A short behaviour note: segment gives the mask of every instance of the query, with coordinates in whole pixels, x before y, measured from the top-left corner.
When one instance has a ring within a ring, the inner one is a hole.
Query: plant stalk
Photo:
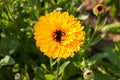
[[[60,59],[58,59],[57,66],[57,70],[56,79],[54,80],[59,80],[59,71],[60,63]]]
[[[51,72],[53,72],[53,68],[52,63],[53,63],[52,58],[51,56],[50,59],[50,66]]]
[[[83,52],[83,56],[85,51],[86,50],[90,45],[90,44],[94,38],[98,30],[98,27],[100,23],[100,17],[102,16],[98,16],[97,19],[97,21],[95,29],[92,35],[90,40],[85,47],[85,50]]]

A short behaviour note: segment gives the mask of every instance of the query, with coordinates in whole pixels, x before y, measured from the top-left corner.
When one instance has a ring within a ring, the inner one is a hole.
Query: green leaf
[[[53,66],[57,63],[58,59],[57,59],[52,63],[52,67]]]
[[[114,24],[109,24],[104,27],[103,30],[103,31],[114,34],[120,34],[120,23],[112,23]]]
[[[91,42],[90,46],[92,46],[98,43],[99,42],[101,42],[99,41],[103,39],[105,35],[101,34],[103,35],[99,35]]]
[[[107,67],[107,69],[109,70],[110,73],[113,73],[113,76],[117,76],[120,77],[120,69],[118,67],[116,67],[116,65],[113,65],[111,66],[111,64]],[[110,66],[110,67],[109,66]],[[109,68],[108,67],[109,67]]]
[[[71,63],[73,62],[69,63],[67,67],[65,68],[63,73],[62,74],[59,79],[62,80],[76,80],[76,77],[75,77],[71,79],[71,76],[75,76],[81,72],[80,69],[73,65],[75,64]],[[79,60],[79,64],[81,63]],[[80,67],[81,66],[79,66],[79,67]]]
[[[41,66],[45,71],[47,69],[45,64],[41,64]]]
[[[80,1],[78,1],[77,4],[79,5],[76,10],[78,13],[80,10],[84,5],[85,4]]]
[[[6,56],[2,59],[0,61],[0,68],[1,68],[6,65],[11,65],[15,64],[15,62],[13,58],[7,55],[8,56]]]
[[[100,54],[95,55],[92,57],[90,58],[95,61],[99,61],[103,59],[103,58],[107,58],[109,61],[115,65],[117,65],[120,70],[120,60],[117,56],[117,55],[113,50],[112,48],[106,48],[108,47],[105,48],[103,53],[98,53]]]
[[[118,6],[117,8],[116,6],[117,4],[113,2],[113,6],[112,4],[111,7],[110,12],[112,16],[115,16],[117,11]],[[118,1],[117,3],[119,3]]]
[[[65,62],[61,65],[59,69],[60,71],[59,70],[59,75],[63,72],[66,67],[70,62],[71,61],[66,61],[68,62]]]
[[[47,79],[44,80],[54,80],[55,78],[55,76],[50,74],[45,74],[45,78]]]
[[[113,0],[104,0],[104,2],[106,5],[109,4],[111,4],[109,3]]]
[[[116,41],[115,44],[115,50],[119,59],[120,59],[120,53],[119,55],[120,51],[120,41]]]
[[[94,71],[94,80],[114,80],[112,77],[101,73],[97,71]]]
[[[44,71],[45,70],[40,67],[36,67],[34,68],[35,76],[35,80],[45,80],[44,73],[45,75]]]
[[[20,69],[20,67],[18,63],[14,65],[12,69],[13,72],[18,72]]]
[[[98,30],[99,30],[104,27],[107,21],[107,18],[105,18],[98,26]]]
[[[91,60],[98,61],[106,57],[107,57],[107,53],[101,53],[97,54],[91,57]]]
[[[110,61],[115,65],[117,65],[120,70],[120,60],[117,56],[117,55],[113,49],[109,48],[105,48],[104,50],[106,53],[107,57],[109,60]]]
[[[89,25],[88,24],[85,28],[85,32],[86,34],[85,35],[88,42],[90,39],[90,37],[91,33],[90,35],[91,31],[91,26]]]
[[[14,37],[10,36],[6,38],[5,38],[0,41],[0,51],[2,54],[1,55],[3,56],[13,54],[19,45],[20,44],[19,41]]]
[[[89,16],[89,14],[80,14],[82,15],[78,16],[78,19],[83,20],[87,19]]]

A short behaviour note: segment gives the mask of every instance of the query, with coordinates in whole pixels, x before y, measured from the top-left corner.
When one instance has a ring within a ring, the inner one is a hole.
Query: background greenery
[[[77,17],[82,21],[88,18],[93,13],[86,13],[88,14],[80,13],[80,9],[84,6],[82,1],[80,0],[0,0],[0,80],[53,80],[55,79],[56,71],[56,61],[54,58],[53,61],[52,68],[50,64],[50,60],[48,57],[44,56],[42,52],[41,53],[37,47],[36,49],[35,41],[33,38],[33,31],[34,33],[33,26],[36,21],[37,21],[40,16],[52,11],[56,10],[67,11],[71,14]],[[61,61],[60,72],[59,71],[60,80],[86,80],[83,76],[86,71],[89,70],[93,71],[93,76],[94,80],[120,80],[120,41],[114,41],[114,46],[108,47],[110,46],[105,46],[101,48],[100,47],[100,52],[93,52],[96,53],[91,56],[89,55],[90,51],[88,47],[93,46],[97,46],[94,44],[97,44],[104,37],[101,35],[96,35],[98,36],[94,38],[92,43],[87,47],[83,45],[83,50],[82,50],[76,54],[73,58],[62,59]],[[114,0],[114,4],[112,2],[113,0],[105,0],[105,4],[111,6],[112,8],[109,12],[114,16],[116,16],[118,12],[119,14],[120,5],[120,1],[118,0]],[[120,23],[116,24],[117,23],[112,23],[108,25],[106,25],[103,29],[104,31],[108,33],[120,35]],[[89,39],[90,41],[92,30],[91,32],[91,28],[88,23],[85,25],[86,37],[86,41],[85,45],[88,45]],[[118,3],[118,8],[115,8]],[[104,25],[104,19],[102,25]],[[18,77],[18,79],[14,78]]]

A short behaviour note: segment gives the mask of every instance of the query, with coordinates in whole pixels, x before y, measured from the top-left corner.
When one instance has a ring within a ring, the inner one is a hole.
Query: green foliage
[[[1,56],[10,55],[14,53],[17,48],[20,44],[18,40],[12,36],[9,36],[11,37],[1,39],[0,44],[0,51],[1,55],[0,53]]]
[[[120,23],[111,23],[113,24],[109,24],[104,27],[103,30],[106,32],[114,34],[120,34]]]
[[[35,67],[34,70],[35,75],[34,79],[37,80],[45,80],[44,74],[45,74],[43,69],[40,67]]]
[[[60,70],[58,74],[60,75],[64,70],[66,67],[70,62],[71,61],[66,61],[68,62],[64,62],[60,67]]]
[[[116,80],[116,76],[119,77],[120,77],[119,73],[120,69],[120,58],[118,58],[116,53],[114,49],[107,47],[109,48],[106,47],[103,51],[103,53],[97,53],[99,54],[92,56],[94,57],[90,57],[92,58],[90,59],[95,61],[97,66],[98,66],[98,71],[102,72],[100,73],[96,72],[98,73],[95,73],[96,76],[95,76],[97,79],[97,74],[98,74],[98,79],[96,80],[99,80],[100,77],[99,76],[102,76],[102,74],[105,78],[102,79],[105,80],[103,79],[107,80],[111,79],[109,80]],[[106,59],[105,60],[105,61],[102,60]],[[109,62],[111,63],[108,63]]]
[[[120,34],[120,30],[119,26],[120,24],[113,24],[107,25],[105,26],[107,19],[101,20],[102,21],[101,23],[98,19],[98,23],[94,32],[92,33],[90,25],[85,26],[85,32],[86,40],[84,45],[80,51],[72,58],[65,59],[61,59],[60,65],[59,68],[59,72],[55,69],[57,69],[57,65],[58,59],[50,59],[42,54],[36,47],[35,42],[33,38],[33,28],[34,24],[39,18],[41,16],[49,12],[57,10],[61,10],[61,12],[66,11],[75,16],[79,18],[78,19],[82,21],[89,18],[90,14],[88,13],[84,14],[80,14],[79,10],[84,6],[81,0],[0,0],[0,80],[12,80],[16,77],[19,78],[14,80],[18,80],[55,80],[56,78],[56,74],[58,73],[59,78],[59,80],[84,80],[83,75],[84,74],[86,70],[91,70],[94,74],[94,79],[97,80],[116,80],[120,79],[120,41],[115,42],[115,47],[102,49],[103,49],[101,53],[97,53],[94,55],[90,57],[85,54],[89,53],[88,48],[92,46],[96,46],[96,44],[100,42],[104,37],[104,34],[96,35],[96,32],[100,30],[102,28],[107,32],[118,34]]]
[[[106,24],[107,20],[107,18],[106,18],[101,22],[98,21],[98,30],[102,29]]]
[[[91,43],[90,46],[92,46],[98,43],[99,41],[100,43],[100,39],[101,41],[104,37],[103,33],[102,35],[98,35]]]
[[[111,10],[110,8],[110,11],[113,16],[117,16],[115,15],[119,13],[120,5],[120,1],[118,0],[113,0],[115,1],[111,0],[104,0],[105,5],[110,6]]]
[[[0,68],[1,68],[6,65],[13,65],[15,63],[14,59],[9,56],[6,55],[3,59],[0,60]]]
[[[89,16],[89,14],[82,14],[78,16],[78,19],[83,20],[87,19]]]

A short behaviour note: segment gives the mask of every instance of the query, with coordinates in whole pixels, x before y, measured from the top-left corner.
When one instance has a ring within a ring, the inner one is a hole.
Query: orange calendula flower
[[[102,4],[97,4],[93,9],[93,13],[97,16],[103,14],[105,11],[105,6]]]
[[[68,12],[62,12],[64,13],[58,12],[53,12],[49,13],[44,16],[40,17],[38,22],[35,23],[34,28],[34,38],[36,41],[36,46],[39,47],[42,52],[49,57],[58,58],[66,58],[70,56],[72,57],[75,54],[73,53],[79,51],[81,46],[82,46],[85,39],[85,32],[83,31],[84,27],[82,26],[81,25],[79,21],[73,16],[68,14]]]

